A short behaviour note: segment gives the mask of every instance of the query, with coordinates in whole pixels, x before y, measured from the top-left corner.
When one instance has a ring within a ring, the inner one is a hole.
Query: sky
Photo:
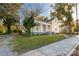
[[[39,9],[40,7],[43,12],[39,15],[45,16],[48,16],[50,12],[51,8],[49,3],[26,3],[20,8],[23,9],[32,9],[33,10],[38,7],[39,4]]]
[[[42,10],[41,14],[39,15],[44,16],[48,16],[50,19],[50,11],[53,10],[50,6],[52,4],[50,3],[51,4],[47,3],[25,3],[21,8],[22,11],[23,9],[23,14],[21,11],[20,13],[21,19],[21,23],[24,18],[23,15],[25,13],[24,10],[28,9],[35,10],[35,8],[37,8],[39,4],[39,8],[43,9]],[[73,12],[72,16],[75,21],[76,19],[76,8],[73,8]],[[78,16],[79,14],[79,8],[78,9]],[[79,7],[79,3],[78,6]],[[79,17],[78,18],[79,20]]]
[[[21,17],[20,21],[21,23],[24,18],[23,14],[24,14],[26,9],[36,10],[34,9],[38,7],[39,4],[39,9],[40,7],[42,11],[41,11],[40,15],[42,16],[46,16],[50,17],[50,10],[53,8],[51,8],[49,3],[36,3],[38,4],[34,3],[24,3],[26,4],[22,5],[20,12],[20,17]]]

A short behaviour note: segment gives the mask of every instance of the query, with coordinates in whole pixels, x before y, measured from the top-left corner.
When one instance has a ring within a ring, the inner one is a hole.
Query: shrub
[[[67,34],[67,29],[63,29],[60,33],[65,34]]]
[[[0,34],[1,34],[5,33],[7,29],[6,28],[3,24],[0,23]]]

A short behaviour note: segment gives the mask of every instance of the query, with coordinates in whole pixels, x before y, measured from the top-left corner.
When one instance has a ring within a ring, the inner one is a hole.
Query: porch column
[[[46,23],[46,33],[48,30],[48,25]]]
[[[40,24],[40,32],[44,31],[43,30],[42,26],[43,27],[42,23],[40,23]]]

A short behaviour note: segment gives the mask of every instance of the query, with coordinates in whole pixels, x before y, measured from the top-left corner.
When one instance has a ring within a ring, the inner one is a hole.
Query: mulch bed
[[[70,55],[73,56],[79,56],[79,44],[75,49],[74,52]]]

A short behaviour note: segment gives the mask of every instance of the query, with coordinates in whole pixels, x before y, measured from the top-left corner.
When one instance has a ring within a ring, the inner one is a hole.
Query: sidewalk
[[[18,54],[14,52],[13,52],[12,48],[9,44],[10,42],[13,38],[13,36],[11,35],[0,35],[0,56],[16,56]]]
[[[24,56],[64,56],[68,54],[72,49],[75,45],[76,44],[79,42],[79,35],[77,36],[76,36],[69,38],[63,40],[52,44],[50,44],[46,46],[33,50],[29,52],[27,52],[21,55]]]

